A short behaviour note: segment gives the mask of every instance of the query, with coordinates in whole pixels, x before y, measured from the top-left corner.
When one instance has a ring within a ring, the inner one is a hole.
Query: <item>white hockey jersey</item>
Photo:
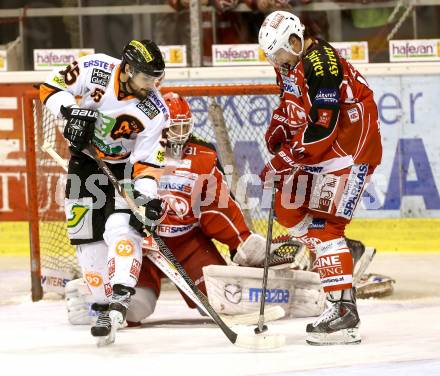
[[[169,120],[169,113],[160,93],[156,88],[152,90],[147,98],[141,101],[134,97],[120,92],[120,84],[119,80],[121,60],[102,54],[95,54],[82,57],[65,68],[54,70],[40,87],[40,99],[55,116],[60,117],[60,106],[78,105],[82,108],[98,110],[100,115],[95,125],[93,143],[100,157],[108,163],[117,163],[130,161],[134,166],[134,175],[151,176],[157,179],[160,172],[156,169],[164,164],[164,149],[160,142],[162,138],[162,132]]]

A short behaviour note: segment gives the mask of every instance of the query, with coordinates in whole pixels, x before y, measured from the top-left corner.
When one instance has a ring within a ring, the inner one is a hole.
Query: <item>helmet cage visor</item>
[[[177,115],[177,117],[170,119],[170,125],[167,131],[167,139],[170,144],[177,144],[182,145],[186,143],[190,136],[192,132],[193,128],[193,119],[188,117],[184,115]]]

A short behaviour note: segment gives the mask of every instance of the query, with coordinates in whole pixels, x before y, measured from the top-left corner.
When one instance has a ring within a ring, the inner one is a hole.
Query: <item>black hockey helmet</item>
[[[137,71],[141,72],[154,77],[160,77],[163,75],[165,67],[165,63],[161,52],[158,46],[151,40],[133,40],[124,47],[122,58],[123,62],[128,64]]]

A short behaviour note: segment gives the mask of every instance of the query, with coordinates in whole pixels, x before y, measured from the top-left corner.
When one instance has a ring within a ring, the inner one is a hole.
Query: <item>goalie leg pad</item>
[[[92,323],[92,320],[96,313],[91,309],[91,305],[93,302],[93,298],[87,284],[83,278],[72,280],[66,283],[65,290],[65,299],[69,323],[75,325],[88,325]]]
[[[263,269],[247,267],[210,265],[203,268],[204,277],[209,301],[216,311],[222,314],[232,315],[253,313],[259,310],[262,291],[261,286],[261,280],[263,276]],[[325,303],[325,295],[321,290],[319,275],[313,272],[284,269],[276,270],[269,268],[268,285],[266,295],[266,303],[281,306],[285,311],[287,317],[306,317],[319,315],[323,310]]]
[[[126,320],[134,323],[138,323],[149,316],[154,312],[155,308],[158,298],[155,293],[153,289],[139,287],[135,289],[137,294],[131,296],[131,302],[129,308],[127,312]]]
[[[266,247],[266,239],[261,235],[256,233],[252,233],[245,241],[238,246],[236,255],[234,256],[233,261],[238,264],[244,266],[259,266],[264,263]]]

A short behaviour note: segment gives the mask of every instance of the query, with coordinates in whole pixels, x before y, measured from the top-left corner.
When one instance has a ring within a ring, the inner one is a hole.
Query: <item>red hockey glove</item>
[[[284,107],[280,106],[272,112],[272,119],[270,124],[265,134],[266,145],[268,149],[271,154],[276,154],[284,144],[289,143],[293,136],[292,132],[289,126],[288,117],[286,113]]]
[[[285,176],[290,174],[295,167],[297,167],[297,161],[303,158],[302,151],[303,153],[304,148],[295,148],[297,141],[293,146],[284,147],[267,163],[263,169],[260,174],[260,178],[266,187],[270,181],[275,180],[276,185],[278,186],[282,185]]]

